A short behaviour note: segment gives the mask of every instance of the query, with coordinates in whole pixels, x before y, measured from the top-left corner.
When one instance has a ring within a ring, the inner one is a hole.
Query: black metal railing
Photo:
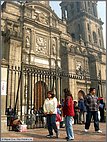
[[[15,113],[19,116],[22,121],[28,125],[31,125],[32,119],[33,118],[31,114],[28,112],[34,107],[38,112],[41,107],[42,107],[47,94],[47,91],[50,90],[57,91],[57,96],[55,97],[62,99],[61,97],[62,91],[62,87],[63,83],[62,79],[66,78],[71,79],[76,79],[80,80],[84,79],[84,77],[79,75],[67,73],[63,71],[59,70],[57,73],[56,70],[53,70],[37,68],[29,66],[23,66],[23,68],[17,67],[13,67],[8,66],[7,85],[6,107],[7,109],[10,105],[12,109],[13,108]],[[35,123],[35,127],[44,127],[45,123],[45,117],[43,114],[37,113],[35,117],[36,117]],[[60,86],[56,88],[56,80],[57,82],[57,86]],[[58,90],[53,90],[56,89]]]

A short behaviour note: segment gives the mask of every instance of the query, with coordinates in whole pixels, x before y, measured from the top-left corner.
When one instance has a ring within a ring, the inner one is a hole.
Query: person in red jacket
[[[67,140],[68,141],[74,140],[74,135],[72,123],[74,114],[74,104],[72,95],[69,89],[67,88],[64,89],[65,99],[63,109],[63,115],[65,118],[65,123],[67,138],[66,136]]]

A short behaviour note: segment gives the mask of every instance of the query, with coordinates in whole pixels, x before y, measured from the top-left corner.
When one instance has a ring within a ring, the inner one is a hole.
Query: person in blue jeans
[[[87,96],[85,98],[85,103],[87,110],[86,120],[85,127],[85,132],[88,132],[91,122],[91,119],[93,115],[94,124],[95,132],[102,133],[102,132],[99,128],[98,112],[98,106],[99,108],[98,101],[98,97],[94,94],[96,94],[96,89],[94,88],[90,88],[89,94],[87,94]]]
[[[83,124],[84,123],[85,125],[86,119],[86,110],[87,112],[86,107],[84,102],[84,98],[85,94],[84,91],[81,90],[77,93],[82,95],[79,97],[78,103],[78,107],[80,111],[79,112],[79,124]]]
[[[52,91],[48,91],[47,94],[47,98],[45,99],[43,107],[44,113],[47,117],[47,125],[49,134],[46,136],[49,138],[53,137],[53,129],[56,134],[56,138],[58,138],[58,129],[56,125],[56,121],[57,107],[57,99],[54,95]]]
[[[63,109],[63,115],[65,118],[65,123],[67,138],[66,136],[67,140],[68,141],[74,140],[74,135],[72,123],[74,114],[74,104],[72,94],[71,94],[69,89],[67,88],[65,88],[64,91],[65,95],[65,99]]]

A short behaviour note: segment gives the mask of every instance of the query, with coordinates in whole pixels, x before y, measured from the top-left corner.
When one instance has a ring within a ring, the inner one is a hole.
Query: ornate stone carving
[[[56,21],[53,17],[52,22],[52,26],[55,27],[56,27]]]
[[[75,49],[76,53],[77,53],[81,54],[81,50],[80,46],[76,46]]]
[[[30,9],[26,9],[25,14],[25,16],[31,18],[31,10]]]
[[[39,15],[36,11],[34,14],[34,19],[37,20],[39,19]]]
[[[47,50],[47,39],[43,37],[39,36],[37,36],[36,39],[36,52],[37,52],[41,54],[47,54],[48,53]]]
[[[86,49],[83,49],[83,54],[86,55],[88,54]]]
[[[39,13],[39,17],[38,18],[41,23],[45,24],[49,24],[49,20],[47,16],[43,13]]]
[[[27,29],[26,34],[26,47],[29,48],[30,46],[30,30]]]
[[[81,66],[82,63],[80,61],[76,61],[76,70],[80,70]]]
[[[56,38],[52,38],[52,55],[56,55]]]
[[[3,20],[1,20],[1,31],[5,31],[5,21]]]

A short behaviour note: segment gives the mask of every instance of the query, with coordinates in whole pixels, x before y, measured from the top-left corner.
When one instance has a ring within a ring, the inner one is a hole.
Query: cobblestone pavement
[[[38,128],[34,129],[28,129],[27,132],[18,132],[10,131],[3,133],[1,133],[1,138],[9,138],[22,139],[21,142],[24,138],[24,140],[27,138],[31,138],[33,139],[29,141],[37,141],[35,142],[43,141],[47,141],[45,142],[49,141],[51,142],[56,141],[60,141],[62,142],[67,140],[65,139],[66,135],[65,128],[60,128],[59,132],[60,134],[58,139],[54,137],[52,138],[46,138],[46,136],[48,133],[48,132],[46,128]],[[104,132],[100,133],[96,133],[94,130],[94,125],[92,122],[88,133],[85,133],[84,130],[84,125],[73,125],[74,132],[75,138],[73,141],[83,142],[86,141],[86,142],[90,141],[90,142],[94,141],[99,142],[97,141],[106,142],[106,123],[100,123],[100,129]],[[28,141],[27,139],[26,141]],[[12,139],[11,140],[12,142]]]

